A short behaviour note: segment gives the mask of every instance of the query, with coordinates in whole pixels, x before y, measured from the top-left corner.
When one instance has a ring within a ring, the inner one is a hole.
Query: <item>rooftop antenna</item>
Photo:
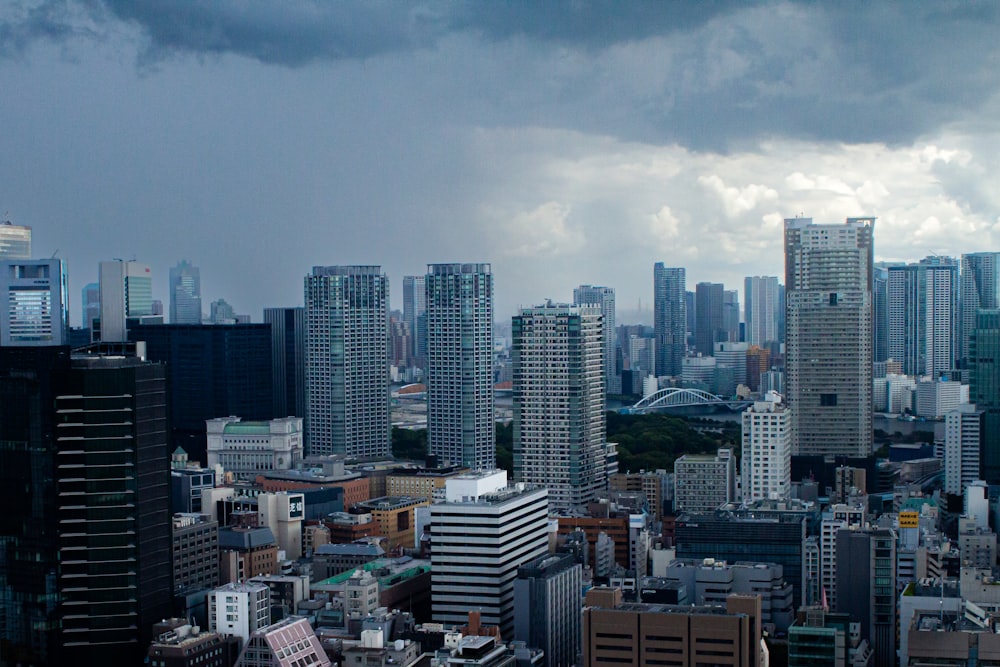
[[[52,255],[51,259],[55,259],[57,256],[60,249],[58,247]]]

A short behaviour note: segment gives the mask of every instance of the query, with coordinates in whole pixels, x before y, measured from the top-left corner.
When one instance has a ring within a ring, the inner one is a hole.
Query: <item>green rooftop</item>
[[[270,426],[269,422],[263,421],[229,422],[224,428],[224,434],[229,435],[270,435]]]
[[[312,584],[312,587],[339,585],[347,581],[356,571],[369,572],[391,565],[392,560],[377,559],[359,567]],[[393,571],[386,575],[376,578],[381,586],[390,586],[401,581],[406,580],[424,573],[430,571],[430,566],[421,564],[403,570]]]

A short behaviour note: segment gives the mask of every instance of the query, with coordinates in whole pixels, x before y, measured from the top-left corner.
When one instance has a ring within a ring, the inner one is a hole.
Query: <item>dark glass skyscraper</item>
[[[991,485],[1000,484],[1000,309],[980,309],[977,314],[975,329],[971,332],[969,348],[970,384],[969,402],[984,412],[983,422],[984,426],[981,436],[980,466],[981,478]]]
[[[656,376],[681,376],[682,362],[686,352],[686,333],[687,326],[685,272],[685,268],[668,268],[662,262],[654,264],[654,327]]]
[[[714,356],[714,343],[728,340],[723,316],[724,290],[723,284],[702,282],[696,285],[695,298],[696,317],[695,340],[695,350],[703,356]]]
[[[305,391],[305,310],[302,306],[288,308],[265,308],[263,314],[263,321],[271,326],[273,413],[276,418],[289,416],[304,417],[306,408]]]

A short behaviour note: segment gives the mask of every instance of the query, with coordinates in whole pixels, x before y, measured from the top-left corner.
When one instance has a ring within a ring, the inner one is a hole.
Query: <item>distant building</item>
[[[170,324],[202,324],[202,311],[200,281],[200,270],[186,260],[181,260],[176,266],[171,268],[169,276],[170,302]]]
[[[767,342],[779,340],[778,335],[779,311],[779,279],[774,276],[754,276],[744,278],[744,294],[746,333],[746,342],[751,345],[762,346]]]
[[[415,521],[414,512],[417,507],[424,507],[430,504],[430,500],[426,498],[400,497],[385,497],[368,499],[354,506],[359,510],[371,513],[373,519],[380,524],[380,534],[387,539],[387,549],[393,549],[412,548],[415,543]]]
[[[427,352],[426,285],[424,276],[403,276],[403,320],[410,332],[412,346],[409,351],[411,357],[421,368],[425,363]]]
[[[902,362],[904,373],[910,375],[930,375],[934,377],[947,373],[956,366],[959,319],[959,264],[952,257],[927,257],[918,264],[888,267],[888,340],[888,356]]]
[[[980,478],[980,458],[981,438],[984,426],[984,412],[971,404],[964,404],[945,415],[945,478],[944,487],[947,494],[960,495],[969,484]]]
[[[916,397],[915,414],[930,419],[939,419],[948,413],[956,409],[962,404],[969,402],[969,386],[956,381],[949,381],[942,379],[928,379],[917,382],[915,390]]]
[[[251,481],[264,471],[293,469],[304,456],[302,418],[289,417],[267,421],[243,421],[237,416],[206,420],[207,440],[207,460],[209,468],[220,464],[226,472],[232,472],[236,480]]]
[[[275,417],[293,416],[303,418],[306,414],[306,401],[305,348],[306,343],[305,310],[301,306],[290,308],[265,308],[263,312],[263,322],[271,326],[272,369],[273,413]]]
[[[695,351],[705,357],[714,356],[715,343],[728,341],[728,333],[724,327],[723,314],[723,307],[724,285],[720,283],[713,283],[704,282],[696,284],[695,295],[696,321],[695,328]]]
[[[981,453],[980,464],[981,478],[989,484],[1000,484],[1000,309],[978,310],[975,321],[976,328],[971,332],[971,341],[969,347],[969,359],[970,375],[969,402],[974,403],[984,414],[981,435]]]
[[[253,527],[247,528],[228,527],[219,529],[220,575],[221,581],[234,582],[244,581],[255,576],[278,573],[278,547],[272,531],[266,527]]]
[[[606,393],[621,393],[618,377],[617,358],[617,339],[615,295],[614,288],[602,286],[582,285],[574,289],[574,304],[578,306],[583,305],[595,305],[600,307],[603,322],[604,340],[604,369],[606,381]]]
[[[545,555],[520,567],[514,585],[515,628],[514,639],[525,642],[529,646],[544,649],[544,666],[553,667],[574,664],[581,647],[581,605],[582,567],[569,555]]]
[[[185,619],[172,619],[155,625],[153,631],[154,639],[149,647],[147,655],[147,664],[159,667],[230,667],[237,658],[240,646],[240,639],[234,636],[225,636],[215,632],[210,632],[194,627]]]
[[[679,376],[681,372],[681,362],[686,353],[686,342],[688,327],[688,318],[684,268],[668,268],[661,262],[654,264],[654,323],[656,376]]]
[[[389,286],[388,279],[379,266],[316,266],[305,280],[307,421],[310,435],[310,454],[345,454],[355,456],[387,456],[390,452],[390,430],[388,376],[388,318]]]
[[[0,346],[56,346],[69,345],[69,324],[68,303],[69,299],[68,276],[63,260],[53,258],[40,260],[0,260]],[[0,224],[0,234],[6,227]]]
[[[130,320],[140,320],[144,317],[152,315],[152,276],[150,266],[133,261],[114,260],[100,262],[100,341],[105,342],[123,342],[129,340],[127,332]]]
[[[459,465],[476,470],[492,470],[495,466],[495,441],[493,352],[493,277],[490,263],[466,263],[462,264],[430,264],[425,278],[427,331],[428,452],[444,464]]]
[[[977,312],[981,309],[1000,309],[1000,252],[977,252],[962,255],[960,271],[960,327],[961,335],[960,358],[969,366],[971,354],[970,348],[974,331],[977,327]]]
[[[218,522],[214,521],[207,515],[190,513],[177,513],[173,518],[172,540],[173,562],[173,590],[196,591],[216,588],[220,584],[219,561]]]
[[[683,455],[674,462],[674,480],[675,484],[674,497],[675,509],[693,512],[713,511],[721,505],[735,501],[736,489],[736,458],[731,450],[722,447],[715,455]]]
[[[10,220],[1,220],[0,225],[0,260],[23,260],[31,258],[31,246],[32,228],[28,226],[14,225]]]
[[[82,327],[89,330],[93,331],[95,320],[100,320],[100,290],[99,283],[89,283],[82,288]]]
[[[780,396],[770,393],[768,400],[756,402],[742,413],[742,467],[741,482],[744,501],[763,499],[786,499],[791,493],[791,417],[789,409],[781,403]]]

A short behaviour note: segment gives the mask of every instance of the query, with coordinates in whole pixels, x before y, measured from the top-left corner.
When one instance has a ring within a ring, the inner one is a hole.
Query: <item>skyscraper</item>
[[[98,283],[89,283],[82,288],[82,327],[92,329],[94,325],[94,321],[100,319],[100,288]]]
[[[744,278],[744,298],[746,333],[746,343],[762,347],[765,343],[779,340],[778,335],[779,309],[779,284],[777,276],[754,276]]]
[[[929,257],[916,264],[888,267],[887,298],[888,329],[887,336],[888,357],[902,363],[904,375],[939,375],[949,372],[954,366],[956,358],[956,336],[958,328],[958,262],[948,257]]]
[[[200,270],[186,260],[182,260],[174,267],[170,269],[169,282],[170,294],[170,324],[200,324],[202,316],[200,281]]]
[[[61,259],[45,259],[41,260],[0,260],[0,345],[37,346],[69,345],[68,288],[68,278],[65,265]]]
[[[728,338],[723,324],[723,306],[724,286],[720,283],[713,283],[703,282],[696,285],[695,296],[696,319],[695,338],[695,351],[704,356],[713,356],[715,344]]]
[[[265,308],[263,312],[263,322],[271,326],[273,413],[276,418],[291,416],[304,417],[306,412],[305,347],[305,310],[302,306],[288,308]]]
[[[31,255],[31,239],[32,231],[31,227],[15,225],[8,220],[2,220],[0,224],[0,260],[9,259],[29,259]]]
[[[977,326],[977,309],[1000,309],[1000,252],[980,252],[961,255],[960,296],[961,307],[960,320],[960,335],[961,343],[960,356],[963,361],[968,360],[970,355],[970,339],[973,331]]]
[[[615,288],[600,286],[582,285],[574,290],[574,305],[596,305],[600,307],[603,322],[605,358],[604,366],[606,382],[604,390],[608,393],[620,393],[621,389],[616,361],[617,333],[615,314]]]
[[[872,282],[874,218],[848,218],[845,225],[819,225],[806,217],[785,220],[786,301],[787,307],[786,373],[787,401],[792,411],[793,454],[869,456],[872,450]]]
[[[100,285],[101,331],[100,340],[104,342],[122,342],[127,340],[127,321],[131,318],[139,318],[152,314],[152,276],[150,267],[134,261],[113,260],[101,262],[99,278]]]
[[[656,376],[680,376],[682,371],[682,361],[686,352],[686,333],[687,326],[685,272],[685,268],[668,268],[662,262],[654,264],[654,335],[656,342]]]
[[[309,450],[311,454],[346,454],[352,456],[387,456],[391,453],[388,378],[388,318],[389,286],[388,279],[379,266],[317,266],[305,280],[306,354],[306,420],[309,430]]]
[[[528,646],[543,648],[544,654],[544,667],[556,667],[575,664],[581,644],[582,621],[580,611],[580,593],[582,582],[582,567],[571,554],[547,554],[518,568],[517,577],[514,584],[515,620],[515,639],[526,642]]]
[[[403,322],[408,326],[412,345],[408,351],[410,358],[416,360],[417,365],[423,365],[427,354],[426,307],[426,289],[424,276],[403,276]]]
[[[873,362],[885,362],[890,358],[888,350],[888,332],[889,326],[888,303],[888,264],[880,262],[873,267]]]
[[[476,470],[489,470],[495,466],[495,440],[493,358],[493,279],[490,263],[429,264],[426,279],[427,356],[428,426],[429,453],[438,457],[439,462],[466,466]]]
[[[1000,484],[1000,309],[980,309],[977,314],[975,328],[971,331],[969,350],[970,381],[969,402],[984,412],[980,439],[981,445],[980,464],[981,478],[989,484]]]
[[[724,290],[723,295],[722,313],[723,315],[723,328],[726,333],[726,341],[716,341],[734,343],[741,342],[740,331],[740,313],[739,294],[737,290]]]
[[[549,305],[523,309],[512,321],[514,479],[518,481],[548,488],[550,505],[559,510],[581,507],[596,499],[597,492],[606,487],[605,444],[606,435],[603,361],[604,357],[601,310],[596,306]]]

